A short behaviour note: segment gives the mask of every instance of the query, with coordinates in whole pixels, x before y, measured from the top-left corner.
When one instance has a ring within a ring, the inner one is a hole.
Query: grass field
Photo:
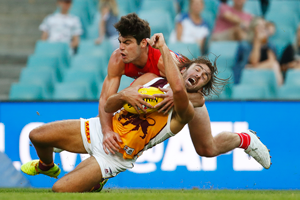
[[[91,200],[95,199],[100,200],[107,199],[116,200],[114,199],[125,200],[132,200],[136,199],[143,200],[158,200],[156,199],[173,200],[195,199],[204,200],[251,200],[281,200],[300,199],[300,191],[290,190],[292,191],[274,190],[270,191],[264,190],[146,190],[116,189],[105,189],[100,193],[66,193],[60,194],[54,193],[48,189],[0,189],[0,200],[65,200],[69,199],[76,200]]]

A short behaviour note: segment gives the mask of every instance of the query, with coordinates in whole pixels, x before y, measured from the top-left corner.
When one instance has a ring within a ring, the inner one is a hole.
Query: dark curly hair
[[[191,60],[187,59],[189,58],[183,57],[185,58],[184,62],[181,62],[179,66],[180,70],[184,68],[188,69],[192,64],[196,63],[203,64],[207,65],[211,72],[211,78],[205,86],[203,86],[202,90],[202,94],[205,96],[209,96],[213,94],[218,95],[224,88],[228,82],[230,78],[224,79],[217,77],[218,73],[219,73],[217,67],[216,62],[218,57],[217,56],[213,62],[210,61],[208,57],[202,56],[195,59]]]
[[[151,30],[148,22],[138,17],[139,16],[135,13],[131,13],[129,14],[121,17],[120,21],[115,24],[114,26],[120,34],[122,37],[126,37],[131,36],[135,38],[137,42],[138,46],[142,40],[146,38],[150,38],[150,36]]]

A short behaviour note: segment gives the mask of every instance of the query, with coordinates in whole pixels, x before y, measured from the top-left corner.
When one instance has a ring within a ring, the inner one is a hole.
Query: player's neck
[[[141,55],[133,61],[132,60],[132,64],[133,64],[138,67],[140,68],[144,68],[147,62],[148,58],[149,47],[148,47],[144,49],[142,49]]]

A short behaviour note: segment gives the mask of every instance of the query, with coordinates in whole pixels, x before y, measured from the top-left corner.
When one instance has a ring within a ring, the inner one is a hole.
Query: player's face
[[[141,53],[141,48],[139,44],[138,46],[136,39],[132,37],[125,37],[119,36],[119,43],[120,43],[119,47],[120,53],[122,57],[123,62],[125,63],[129,63],[135,60],[139,57]]]
[[[197,92],[204,86],[208,83],[211,77],[211,72],[208,66],[205,64],[194,63],[187,69],[185,68],[181,70],[182,75],[183,73],[183,78],[186,88],[188,92]]]

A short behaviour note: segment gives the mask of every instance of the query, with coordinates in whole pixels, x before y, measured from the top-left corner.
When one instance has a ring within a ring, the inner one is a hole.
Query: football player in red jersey
[[[114,154],[120,147],[117,142],[122,142],[118,134],[113,131],[111,122],[112,114],[105,112],[104,107],[108,98],[117,93],[120,84],[120,80],[123,75],[129,76],[135,78],[145,73],[150,72],[160,76],[165,77],[164,65],[161,53],[157,50],[148,45],[146,38],[150,38],[150,27],[148,22],[139,18],[134,12],[122,17],[119,22],[114,25],[119,33],[119,38],[120,46],[112,54],[108,66],[108,73],[104,81],[99,102],[99,114],[103,135],[103,146],[104,150],[107,154],[110,152]],[[247,150],[256,139],[251,139],[255,136],[251,132],[243,133],[239,133],[223,132],[214,137],[212,136],[209,115],[204,102],[202,91],[195,93],[189,93],[189,99],[196,105],[202,106],[195,108],[195,114],[193,119],[188,124],[192,141],[196,151],[200,156],[213,157],[227,152],[239,147]],[[144,96],[138,93],[139,86],[128,89],[124,101],[135,107],[138,113],[138,108],[143,109],[142,103],[149,108],[151,105],[143,101]],[[167,112],[173,106],[172,93],[170,90],[166,90],[166,95],[162,95],[165,99],[160,104],[161,108],[159,112]],[[185,57],[172,52],[175,63],[176,61],[179,66],[185,61]],[[256,159],[266,168],[270,168],[270,159],[264,159],[260,157]],[[191,85],[196,83],[204,77],[191,77],[189,80]],[[261,150],[259,147],[257,151],[263,151],[266,155],[265,149]],[[215,87],[213,92],[217,92]]]

